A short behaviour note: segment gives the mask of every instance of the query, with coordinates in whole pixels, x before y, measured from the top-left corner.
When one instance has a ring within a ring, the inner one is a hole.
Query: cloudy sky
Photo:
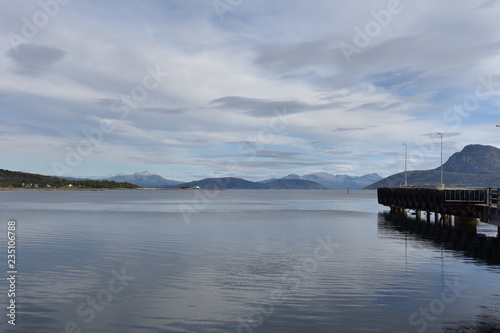
[[[404,141],[408,147],[409,169],[428,169],[439,167],[441,132],[445,159],[468,144],[474,143],[500,146],[500,85],[500,5],[497,0],[386,0],[382,1],[280,0],[62,0],[20,1],[0,0],[0,72],[0,168],[55,175],[78,176],[100,176],[147,171],[161,174],[169,179],[188,180],[217,176],[240,176],[251,180],[321,171],[337,174],[361,175],[375,172],[385,176],[404,170]]]

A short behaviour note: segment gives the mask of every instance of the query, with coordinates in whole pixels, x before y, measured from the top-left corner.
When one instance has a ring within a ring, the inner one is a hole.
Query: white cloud
[[[19,150],[3,144],[0,153],[9,155],[9,168],[26,170],[26,159],[31,156],[37,160],[35,172],[52,173],[51,162],[65,159],[65,148],[85,139],[83,131],[98,128],[100,119],[112,119],[118,128],[104,136],[102,144],[77,167],[72,169],[75,175],[95,175],[147,169],[187,180],[193,175],[224,172],[227,163],[239,161],[243,177],[256,179],[289,172],[325,171],[358,175],[374,172],[388,174],[400,171],[401,142],[406,141],[412,151],[421,155],[414,168],[434,168],[439,154],[432,138],[422,135],[439,131],[461,134],[449,139],[447,153],[471,143],[493,144],[497,135],[500,82],[493,82],[475,110],[466,114],[446,113],[472,96],[483,78],[498,75],[500,43],[498,36],[500,7],[495,2],[441,1],[401,1],[397,12],[379,24],[376,17],[388,9],[390,1],[374,0],[361,3],[345,1],[246,1],[225,14],[222,22],[210,2],[196,0],[179,2],[149,1],[110,1],[102,3],[73,0],[60,8],[55,16],[24,44],[13,48],[6,38],[0,49],[0,133],[5,142],[17,142]],[[37,1],[5,2],[6,10],[0,13],[0,34],[6,37],[14,33],[23,36],[23,17],[30,19],[41,10]],[[113,112],[113,105],[143,86],[147,68],[158,68],[167,75],[126,113]],[[252,162],[244,159],[245,142],[257,145],[260,152]],[[380,28],[364,39],[365,45],[356,45],[356,34],[376,25]],[[348,63],[340,47],[343,42],[358,48]],[[286,110],[287,119],[280,124],[275,111]]]

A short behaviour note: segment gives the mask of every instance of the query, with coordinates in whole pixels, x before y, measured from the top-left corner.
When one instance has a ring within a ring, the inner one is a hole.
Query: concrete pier
[[[386,188],[379,188],[377,192],[379,204],[391,207],[391,212],[395,212],[399,216],[406,215],[408,210],[415,210],[416,220],[420,221],[422,211],[426,211],[426,219],[429,224],[431,220],[430,214],[434,213],[434,223],[450,227],[453,223],[461,228],[474,232],[479,221],[491,224],[498,226],[498,234],[500,238],[500,209],[498,203],[500,189],[484,188],[485,189],[464,188],[411,187],[388,187]]]

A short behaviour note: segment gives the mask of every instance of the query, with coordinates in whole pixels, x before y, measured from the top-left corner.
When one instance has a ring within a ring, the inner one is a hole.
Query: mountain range
[[[213,188],[213,183],[223,183],[228,180],[231,180],[226,188],[253,189],[275,188],[290,189],[345,189],[348,187],[351,189],[360,189],[382,179],[378,174],[370,174],[358,177],[345,175],[334,175],[324,172],[319,172],[302,175],[290,174],[281,178],[275,178],[254,182],[234,177],[210,178],[187,182],[165,179],[159,175],[148,172],[143,172],[130,175],[123,174],[112,177],[104,178],[107,180],[122,182],[128,182],[142,187],[155,188],[172,188],[200,186],[200,188]]]
[[[491,146],[474,144],[465,147],[459,152],[453,154],[443,165],[443,181],[445,186],[450,187],[500,187],[500,149]],[[408,185],[415,186],[439,186],[441,174],[441,167],[434,168],[436,169],[411,171],[407,172]],[[401,186],[404,182],[404,172],[400,172],[380,180],[364,188],[367,189],[376,189],[380,187]]]
[[[361,189],[369,185],[382,179],[382,177],[375,173],[369,174],[362,176],[335,175],[325,172],[317,172],[300,176],[296,174],[290,174],[279,179],[297,179],[313,181],[324,186],[329,189],[345,189],[348,187],[355,190],[357,189]],[[264,184],[274,179],[262,181]]]
[[[133,188],[138,186],[143,187],[168,188],[192,188],[197,187],[206,188],[247,189],[347,189],[376,189],[380,187],[399,186],[404,185],[404,171],[382,179],[377,173],[362,176],[334,175],[324,172],[319,172],[302,175],[292,174],[283,177],[264,180],[256,182],[234,177],[208,178],[190,182],[184,182],[166,179],[159,175],[148,172],[142,172],[129,175],[121,174],[103,179],[65,178],[54,177],[0,169],[0,187],[51,187],[55,188],[73,185],[96,188],[109,187]],[[500,149],[485,145],[474,144],[466,146],[463,150],[452,155],[443,165],[444,184],[448,187],[500,187]],[[441,167],[428,170],[416,170],[407,172],[409,186],[440,186]]]
[[[278,179],[270,181],[266,183],[249,181],[244,179],[232,177],[222,177],[220,178],[208,178],[196,181],[185,183],[175,186],[163,186],[163,188],[196,188],[198,187],[202,189],[314,189],[327,190],[327,188],[315,182],[301,179]]]

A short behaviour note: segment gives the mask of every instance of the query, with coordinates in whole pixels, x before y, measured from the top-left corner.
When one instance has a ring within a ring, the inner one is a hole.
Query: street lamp
[[[441,162],[440,179],[440,186],[443,186],[443,133],[437,133],[441,138]]]
[[[401,144],[405,146],[405,166],[404,183],[405,185],[403,186],[407,187],[408,186],[407,169],[407,142],[404,142]]]

